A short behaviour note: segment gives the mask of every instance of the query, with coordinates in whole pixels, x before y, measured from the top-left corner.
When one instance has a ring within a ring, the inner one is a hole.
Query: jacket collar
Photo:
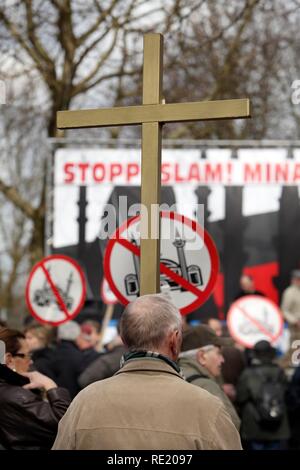
[[[132,358],[125,361],[121,369],[117,371],[115,375],[123,373],[132,372],[158,372],[173,375],[182,379],[184,378],[180,371],[178,372],[170,365],[162,359],[156,357],[146,356],[141,358]]]
[[[185,370],[185,366],[187,366],[195,370],[195,373],[199,373],[203,378],[208,378],[217,381],[215,377],[212,376],[206,368],[199,364],[199,363],[196,358],[192,357],[185,356],[180,358],[180,364],[183,368],[184,372]]]
[[[172,367],[176,372],[180,373],[180,369],[177,363],[175,362],[170,358],[158,352],[149,351],[145,350],[133,350],[126,352],[121,359],[121,368],[125,363],[125,362],[129,360],[134,359],[149,357],[156,359],[160,359],[162,360]]]
[[[22,386],[29,383],[30,381],[28,378],[21,375],[7,367],[6,365],[0,364],[0,382],[12,385]]]

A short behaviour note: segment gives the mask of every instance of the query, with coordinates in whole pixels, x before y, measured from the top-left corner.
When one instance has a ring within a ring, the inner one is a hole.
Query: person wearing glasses
[[[0,443],[5,449],[16,450],[26,449],[35,450],[50,449],[55,439],[58,423],[66,411],[71,401],[68,391],[60,387],[50,378],[36,371],[28,372],[31,362],[31,354],[25,336],[19,331],[6,328],[0,328],[0,340],[5,344],[5,352],[0,369]]]

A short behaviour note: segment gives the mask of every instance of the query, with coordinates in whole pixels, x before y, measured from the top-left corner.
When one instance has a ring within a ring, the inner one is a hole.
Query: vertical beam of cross
[[[159,211],[161,187],[161,156],[162,124],[158,122],[142,123],[142,160],[141,183],[141,241],[140,276],[140,295],[156,293],[160,291],[160,271],[159,267],[160,257],[160,220]],[[163,49],[163,36],[160,34],[149,34],[144,36],[143,90],[143,105],[158,104],[162,102]]]

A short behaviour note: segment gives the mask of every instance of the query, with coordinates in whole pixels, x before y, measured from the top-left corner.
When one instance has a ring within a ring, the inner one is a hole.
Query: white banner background
[[[162,153],[162,183],[173,187],[176,199],[176,211],[192,218],[198,201],[195,191],[197,187],[202,185],[209,186],[211,191],[208,202],[208,209],[210,213],[210,221],[223,220],[225,215],[224,194],[224,186],[245,186],[243,197],[243,215],[248,215],[278,211],[282,185],[300,185],[300,149],[294,149],[294,159],[288,159],[288,149],[256,149],[251,148],[238,150],[236,159],[231,158],[232,153],[230,149],[206,149],[206,159],[201,158],[201,151],[197,149],[164,149]],[[79,185],[87,185],[87,209],[86,242],[94,241],[99,231],[101,216],[105,205],[115,185],[140,185],[140,172],[141,152],[137,149],[125,149],[65,148],[57,150],[55,157],[54,192],[53,247],[60,247],[78,244],[78,211]]]

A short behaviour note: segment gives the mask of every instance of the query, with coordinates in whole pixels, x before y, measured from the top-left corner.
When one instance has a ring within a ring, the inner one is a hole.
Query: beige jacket
[[[60,423],[53,449],[76,449],[93,450],[97,449],[114,450],[176,450],[241,449],[240,437],[221,401],[205,391],[188,383],[169,365],[160,359],[144,358],[130,360],[113,377],[91,384],[77,395]]]
[[[290,325],[295,325],[300,319],[300,288],[294,285],[290,285],[285,291],[284,290],[281,305],[281,309],[283,312],[285,318]]]

